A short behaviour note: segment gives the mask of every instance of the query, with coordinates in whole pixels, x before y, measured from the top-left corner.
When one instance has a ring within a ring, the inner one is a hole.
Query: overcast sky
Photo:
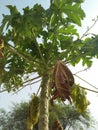
[[[39,83],[31,87],[25,88],[25,89],[21,91],[17,94],[8,94],[7,92],[0,94],[0,108],[6,108],[4,109],[9,110],[11,108],[12,104],[12,102],[18,102],[28,100],[33,91],[35,91],[35,88],[38,88],[39,84]],[[79,31],[81,35],[86,31],[87,27],[92,25],[92,19],[96,18],[98,14],[98,0],[85,0],[85,1],[82,5],[83,9],[84,9],[86,14],[86,18],[84,19],[82,23],[82,27],[80,28],[79,26],[78,31]],[[9,5],[16,5],[20,11],[21,9],[27,6],[33,7],[32,6],[36,3],[41,3],[46,9],[49,5],[49,1],[51,0],[28,0],[28,2],[25,0],[0,0],[0,23],[2,19],[2,14],[6,14],[8,13],[8,9],[4,6]],[[98,60],[94,60],[93,66],[88,70],[79,74],[79,76],[86,80],[95,86],[98,87],[98,80],[97,76],[98,68]],[[90,101],[91,101],[90,110],[95,119],[98,121],[98,103],[97,105],[98,99],[98,95],[94,93],[90,92],[88,92],[88,96],[87,96]],[[81,79],[76,78],[76,82],[79,83],[84,86],[89,88],[93,89],[92,87],[80,80]],[[75,67],[76,68],[71,67],[73,73],[74,73],[82,69],[81,65],[80,64]],[[96,34],[98,34],[98,22],[90,32]],[[97,130],[98,125],[97,127],[96,125],[96,130]],[[91,130],[95,130],[95,127],[94,129]]]

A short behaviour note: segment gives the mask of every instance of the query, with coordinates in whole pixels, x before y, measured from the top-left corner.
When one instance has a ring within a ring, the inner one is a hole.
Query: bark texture
[[[38,130],[49,130],[48,123],[49,125],[49,118],[48,120],[49,112],[49,86],[48,88],[49,83],[47,82],[49,82],[49,78],[48,74],[47,74],[43,76],[41,84],[41,88],[40,103],[40,112],[39,121]]]

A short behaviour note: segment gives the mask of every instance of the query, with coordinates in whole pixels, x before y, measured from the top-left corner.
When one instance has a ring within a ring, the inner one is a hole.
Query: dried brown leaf
[[[65,101],[67,98],[71,104],[70,91],[70,90],[72,86],[74,83],[74,78],[72,73],[66,65],[61,61],[57,61],[57,62],[54,68],[53,79],[54,80],[52,88],[54,89],[54,93],[53,91],[51,102],[53,103],[53,100],[57,98],[61,98],[62,101]]]

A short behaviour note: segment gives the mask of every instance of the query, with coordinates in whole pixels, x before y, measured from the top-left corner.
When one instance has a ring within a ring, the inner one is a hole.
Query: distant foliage
[[[60,103],[56,103],[54,107],[52,106],[50,106],[49,111],[49,130],[55,130],[52,128],[56,127],[57,130],[58,130],[58,127],[61,130],[61,129],[72,128],[77,130],[82,127],[84,130],[88,127],[92,126],[93,125],[92,118],[90,115],[90,112],[87,110],[81,113],[79,112],[78,111],[76,107],[68,105],[65,106],[64,104]],[[11,111],[7,112],[2,109],[0,109],[0,130],[26,130],[27,128],[27,120],[30,109],[30,104],[25,102],[23,102],[19,104],[14,104]],[[38,130],[38,123],[34,126],[34,130]],[[57,125],[55,127],[55,124],[59,124]],[[34,111],[32,111],[34,114],[35,109]]]

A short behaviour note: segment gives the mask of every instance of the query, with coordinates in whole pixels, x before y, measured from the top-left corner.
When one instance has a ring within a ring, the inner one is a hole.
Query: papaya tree
[[[74,66],[82,60],[83,65],[87,64],[86,65],[90,67],[92,63],[91,59],[94,57],[98,58],[97,50],[98,46],[97,42],[98,40],[98,36],[94,35],[93,37],[82,40],[80,37],[75,25],[81,26],[81,21],[85,18],[85,14],[81,7],[83,0],[50,0],[50,5],[48,9],[44,9],[40,4],[36,4],[31,8],[27,7],[23,8],[23,13],[19,12],[16,6],[8,5],[7,6],[11,14],[7,15],[3,14],[2,24],[0,27],[0,82],[1,92],[6,91],[10,92],[11,91],[16,91],[26,86],[30,85],[39,80],[41,80],[40,89],[40,104],[39,127],[40,130],[48,130],[48,118],[49,114],[48,110],[49,106],[49,101],[52,95],[52,100],[60,98],[63,102],[67,99],[72,103],[71,98],[73,98],[76,105],[79,109],[80,112],[81,110],[80,106],[84,106],[82,104],[78,105],[78,104],[83,102],[78,101],[76,92],[84,94],[82,98],[85,107],[84,110],[85,110],[88,104],[89,104],[85,97],[86,93],[80,89],[79,85],[74,85],[74,78],[72,72],[68,69],[67,64],[68,63]],[[73,89],[72,94],[70,88],[73,86],[78,86],[77,89]],[[33,77],[34,72],[36,75],[36,77]],[[4,50],[3,48],[4,45]],[[64,85],[63,83],[64,80]]]

